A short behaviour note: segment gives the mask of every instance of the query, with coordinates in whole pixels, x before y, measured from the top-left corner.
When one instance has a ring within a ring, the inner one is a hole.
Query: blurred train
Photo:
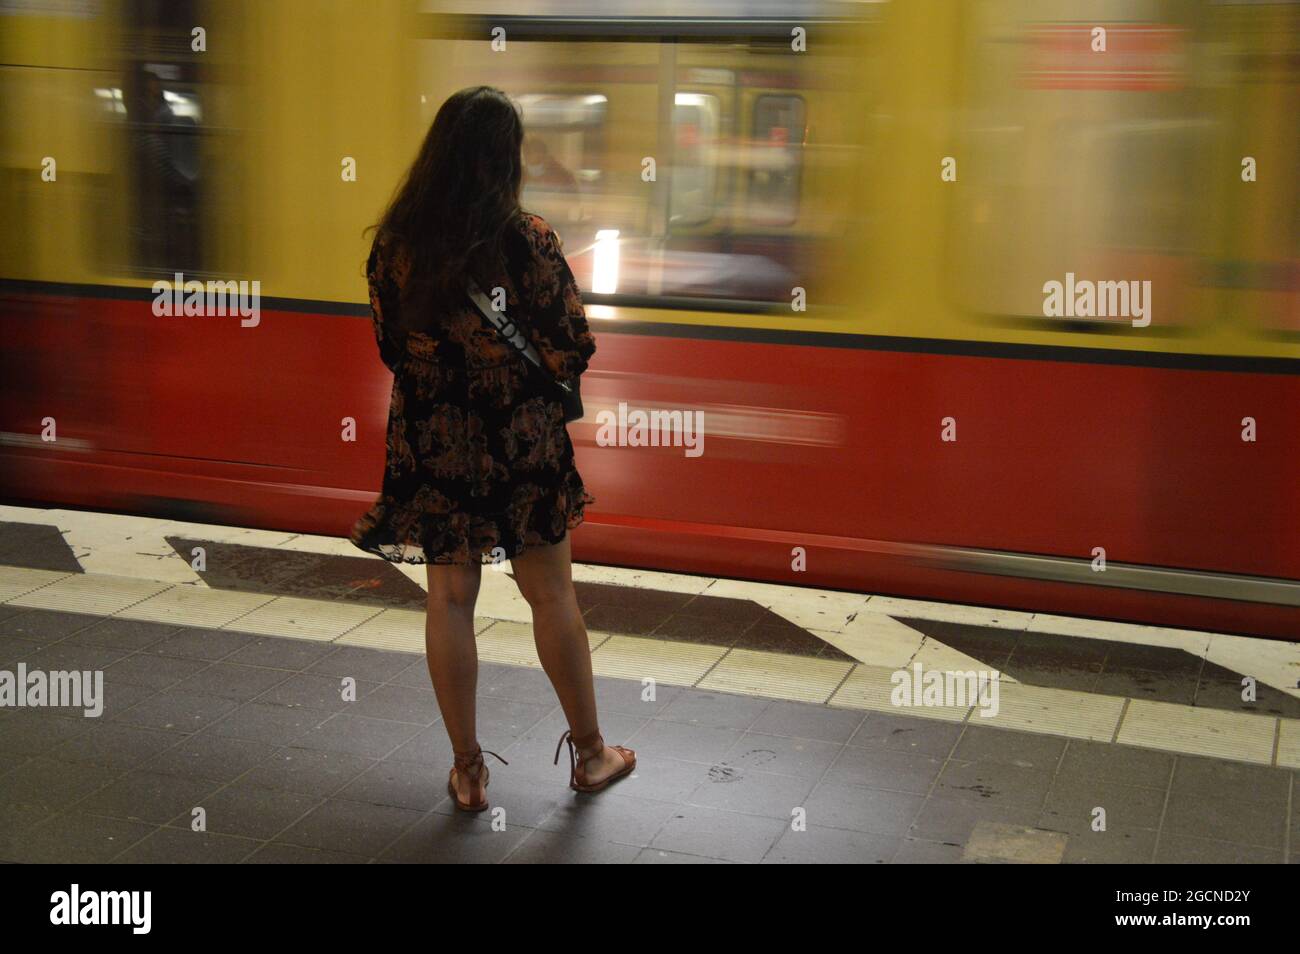
[[[553,2],[0,0],[0,171],[5,229],[0,237],[0,497],[342,535],[378,492],[390,382],[373,345],[362,266],[373,223],[447,93],[488,82],[517,97],[528,127],[525,204],[557,226],[583,290],[599,350],[583,385],[589,415],[571,427],[581,470],[598,501],[574,539],[579,560],[1284,637],[1300,638],[1300,4],[1198,0],[897,0],[893,2]],[[618,407],[703,412],[705,452],[689,456],[681,446],[608,446],[598,427]],[[259,318],[156,315],[156,286],[182,280],[258,281]],[[1134,300],[1086,307],[1074,289],[1131,280]],[[1069,290],[1064,311],[1046,303],[1052,281]]]

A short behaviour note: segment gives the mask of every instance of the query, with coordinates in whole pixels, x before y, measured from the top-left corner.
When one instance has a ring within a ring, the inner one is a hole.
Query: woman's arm
[[[528,327],[531,340],[548,367],[558,380],[568,380],[584,371],[596,348],[585,314],[578,285],[564,257],[559,236],[540,218],[532,216],[527,232],[532,252],[528,275],[529,295]]]
[[[400,330],[400,294],[399,275],[395,275],[392,265],[388,260],[388,251],[377,240],[371,251],[367,265],[367,272],[373,329],[382,361],[389,369],[396,372],[405,353],[405,336]]]

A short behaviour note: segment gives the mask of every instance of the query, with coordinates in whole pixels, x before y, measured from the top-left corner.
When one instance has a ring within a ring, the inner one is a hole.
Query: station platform
[[[485,569],[476,625],[480,650],[480,741],[511,764],[491,763],[490,813],[456,814],[444,790],[451,754],[424,666],[423,567],[387,564],[333,538],[97,513],[6,507],[0,509],[0,672],[103,672],[103,712],[92,718],[73,708],[0,705],[0,860],[14,862],[1148,863],[1294,863],[1300,850],[1300,643],[601,566],[574,566],[578,595],[588,627],[605,736],[638,750],[637,772],[596,797],[569,791],[567,765],[551,763],[565,721],[533,650],[528,609],[505,569]],[[947,693],[898,705],[901,676],[997,672],[996,693],[964,698]]]

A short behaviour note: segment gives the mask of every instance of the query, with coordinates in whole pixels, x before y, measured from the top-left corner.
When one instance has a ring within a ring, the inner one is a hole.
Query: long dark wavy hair
[[[464,293],[467,273],[482,283],[505,269],[505,245],[510,226],[520,214],[521,152],[524,130],[519,108],[500,90],[486,85],[456,91],[440,108],[415,159],[380,221],[374,227],[380,240],[400,242],[409,256],[412,268],[403,296],[402,325],[409,331],[428,327],[437,302],[458,300]]]

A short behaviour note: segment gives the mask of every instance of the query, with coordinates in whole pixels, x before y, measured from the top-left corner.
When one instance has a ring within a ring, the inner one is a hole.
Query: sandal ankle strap
[[[570,730],[566,730],[559,739],[556,750],[553,764],[558,764],[561,749],[567,742],[569,751],[571,775],[570,780],[571,784],[576,781],[577,774],[587,759],[579,754],[583,750],[597,749],[596,754],[603,748],[604,742],[603,737],[600,732],[596,731],[581,739],[574,737]]]
[[[477,767],[481,768],[484,763],[483,755],[491,755],[503,764],[508,765],[507,761],[496,753],[489,750],[484,750],[480,747],[470,751],[461,751],[453,750],[454,758],[454,767],[469,776],[471,769]],[[474,772],[472,777],[476,777],[480,772]]]

